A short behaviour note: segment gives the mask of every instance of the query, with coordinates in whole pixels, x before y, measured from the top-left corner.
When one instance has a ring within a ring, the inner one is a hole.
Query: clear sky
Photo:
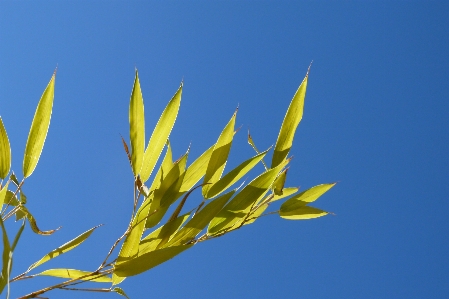
[[[104,223],[81,247],[44,265],[42,269],[60,267],[93,270],[99,265],[112,244],[125,230],[132,208],[132,176],[119,136],[128,136],[128,105],[136,66],[139,73],[145,104],[147,139],[163,108],[184,79],[184,87],[180,113],[171,138],[175,157],[182,155],[191,142],[190,163],[214,142],[238,105],[237,126],[243,126],[236,136],[227,170],[254,154],[245,141],[248,126],[259,148],[266,148],[275,143],[279,128],[289,103],[312,61],[303,119],[298,129],[292,150],[294,157],[288,175],[288,185],[305,189],[321,183],[339,182],[336,186],[316,202],[315,206],[337,214],[307,221],[287,221],[273,215],[229,235],[197,245],[170,261],[142,275],[127,279],[121,286],[132,299],[141,298],[445,298],[449,292],[449,220],[448,96],[449,62],[449,6],[447,2],[405,1],[362,2],[236,1],[137,2],[133,1],[0,1],[0,112],[11,141],[14,169],[20,178],[24,146],[36,105],[54,70],[58,66],[53,114],[44,150],[36,170],[24,187],[28,198],[28,207],[43,230],[64,226],[51,237],[36,236],[27,229],[15,253],[13,274],[19,274],[44,254],[97,224]],[[60,280],[46,277],[12,284],[12,298]],[[118,298],[113,294],[56,292],[49,293],[50,298]],[[7,228],[14,231],[20,226],[10,221]]]

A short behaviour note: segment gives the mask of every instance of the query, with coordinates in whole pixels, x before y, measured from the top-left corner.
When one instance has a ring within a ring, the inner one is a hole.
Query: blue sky
[[[259,148],[267,148],[274,143],[288,104],[312,61],[303,119],[298,129],[292,150],[294,157],[288,175],[288,184],[305,189],[321,183],[339,182],[314,205],[337,215],[307,221],[287,221],[273,215],[224,237],[199,244],[176,258],[140,276],[129,278],[121,285],[131,298],[354,298],[444,298],[449,290],[448,234],[449,194],[448,121],[449,37],[447,33],[449,5],[441,1],[325,2],[273,1],[221,2],[193,1],[186,2],[28,1],[1,1],[0,6],[0,113],[11,141],[14,171],[20,175],[24,146],[36,105],[54,69],[58,66],[53,114],[44,150],[36,170],[24,187],[28,198],[28,205],[43,230],[64,226],[51,237],[36,236],[27,229],[15,253],[13,274],[19,274],[44,254],[99,223],[105,223],[80,247],[44,266],[95,269],[128,223],[132,207],[132,176],[119,136],[128,136],[128,105],[136,66],[139,73],[145,104],[147,137],[167,102],[184,79],[184,87],[180,113],[171,138],[175,157],[182,155],[191,142],[190,163],[214,142],[238,105],[237,125],[243,128],[236,136],[227,170],[254,154],[245,141],[248,126]],[[58,279],[37,278],[12,284],[12,298],[54,283]],[[118,298],[113,294],[55,292],[48,294],[53,298]],[[19,227],[11,222],[7,228],[13,231]]]

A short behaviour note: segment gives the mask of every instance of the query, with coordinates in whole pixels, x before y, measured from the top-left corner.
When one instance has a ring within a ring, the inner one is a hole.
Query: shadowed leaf
[[[128,299],[130,299],[122,289],[118,287],[114,287],[116,288],[112,289],[112,291],[117,293],[118,294],[127,298]]]
[[[24,215],[27,219],[33,232],[42,235],[50,235],[60,229],[60,227],[59,227],[56,229],[45,231],[41,231],[38,227],[36,221],[34,217],[28,210],[25,206],[20,206],[20,207],[19,211],[22,213],[21,216]],[[21,219],[22,218],[18,216],[17,219]]]
[[[41,154],[47,134],[50,122],[54,97],[55,73],[54,73],[41,98],[37,107],[32,123],[28,137],[25,150],[23,164],[23,170],[24,178],[29,177],[33,172],[37,164]]]
[[[0,280],[0,292],[1,294],[3,290],[7,283],[9,282],[9,278],[11,269],[12,253],[11,249],[6,230],[4,226],[4,222],[0,216],[0,223],[2,231],[3,237],[3,249],[2,260],[3,264],[2,269]]]

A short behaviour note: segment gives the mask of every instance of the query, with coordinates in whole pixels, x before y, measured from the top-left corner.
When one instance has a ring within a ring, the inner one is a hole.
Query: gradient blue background
[[[180,2],[0,1],[0,112],[11,141],[14,169],[20,178],[24,146],[36,105],[54,70],[58,65],[54,109],[49,132],[38,167],[24,187],[29,201],[28,206],[42,230],[64,226],[51,237],[36,236],[27,229],[15,253],[13,274],[18,274],[49,251],[99,223],[106,224],[77,249],[42,266],[40,270],[59,267],[93,270],[99,265],[112,244],[126,228],[132,208],[132,175],[120,141],[120,134],[128,138],[128,105],[136,66],[139,71],[145,104],[147,138],[163,109],[183,78],[185,83],[180,113],[171,138],[175,158],[183,154],[191,142],[190,163],[214,142],[238,105],[237,125],[243,127],[236,137],[227,170],[254,154],[245,141],[248,126],[259,149],[267,148],[274,143],[288,104],[313,60],[303,118],[296,135],[291,153],[295,156],[288,174],[288,185],[305,189],[320,183],[339,182],[332,190],[316,202],[315,206],[337,214],[309,221],[287,221],[275,216],[266,217],[243,229],[218,239],[200,244],[172,260],[142,275],[127,279],[121,286],[132,299],[141,298],[445,298],[449,291],[449,209],[448,192],[449,164],[448,153],[449,5],[444,1],[324,2],[218,2],[196,1]],[[37,278],[12,284],[12,298],[62,280],[47,278]],[[56,291],[48,294],[52,298],[118,298],[118,295]],[[20,226],[9,220],[8,229],[13,232]],[[199,192],[192,200],[192,205],[199,200]]]

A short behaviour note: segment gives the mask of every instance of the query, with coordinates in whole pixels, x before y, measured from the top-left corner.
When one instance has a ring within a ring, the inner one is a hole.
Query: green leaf
[[[11,206],[15,206],[19,205],[19,202],[13,191],[7,190],[6,193],[4,200],[4,204],[7,204]]]
[[[205,175],[208,164],[214,148],[214,145],[208,149],[188,167],[185,173],[183,181],[179,192],[187,192]]]
[[[145,183],[150,176],[153,170],[165,144],[170,134],[175,122],[178,113],[181,100],[182,90],[183,85],[181,82],[181,85],[175,94],[166,107],[158,121],[151,136],[149,143],[145,151],[143,161],[141,172],[140,174],[142,182]]]
[[[194,216],[187,224],[176,233],[166,246],[175,246],[182,245],[196,237],[207,225],[225,205],[235,192],[234,190],[233,190],[213,200],[201,210],[197,213]]]
[[[111,278],[107,276],[102,276],[102,274],[98,274],[92,275],[85,277],[84,276],[91,274],[93,273],[89,271],[84,271],[73,269],[68,269],[60,268],[58,269],[52,269],[46,270],[40,273],[36,274],[36,276],[49,276],[70,279],[78,279],[88,281],[97,282],[108,283],[112,282]]]
[[[14,173],[13,171],[12,174],[10,176],[11,181],[12,181],[18,188],[19,184],[18,180]]]
[[[0,294],[2,293],[4,288],[9,281],[10,271],[11,271],[12,253],[10,245],[7,234],[2,217],[0,217],[0,225],[2,230],[3,236],[3,249],[2,260],[3,264],[2,269],[0,281]],[[8,296],[9,298],[9,293]]]
[[[176,232],[181,226],[189,217],[190,213],[185,214],[178,217],[174,220],[168,222],[157,229],[140,241],[138,253],[140,255],[153,251],[163,246]]]
[[[23,191],[24,190],[20,190],[20,203],[22,204],[26,204],[27,202],[27,198]]]
[[[54,97],[54,89],[56,72],[55,71],[40,100],[35,113],[28,137],[25,150],[23,164],[23,170],[24,178],[29,177],[33,172],[37,164],[41,154],[47,134],[50,122]]]
[[[116,293],[125,297],[128,299],[130,299],[122,289],[118,287],[114,287],[116,288],[112,289],[113,292],[117,292]]]
[[[232,170],[211,186],[205,198],[210,198],[214,197],[227,189],[236,182],[249,172],[253,167],[261,161],[268,151],[267,150],[245,161]]]
[[[213,184],[219,180],[225,167],[231,147],[234,134],[235,121],[237,112],[236,110],[228,123],[220,135],[215,145],[207,167],[203,183],[205,184],[202,189],[202,195],[206,198],[208,192],[211,187],[211,184]]]
[[[287,188],[283,188],[283,192],[282,195],[274,195],[274,197],[269,201],[271,202],[279,200],[291,195],[297,192],[300,189],[297,187],[285,187]]]
[[[293,211],[295,211],[299,208],[301,208],[307,204],[313,202],[335,185],[336,183],[330,184],[323,184],[315,186],[296,195],[292,197],[287,200],[281,205],[280,210],[283,214]]]
[[[133,172],[136,177],[139,173],[142,166],[145,144],[145,129],[144,108],[144,104],[141,90],[138,75],[137,69],[136,68],[135,78],[132,92],[130,101],[129,112],[130,133],[131,149],[131,156]]]
[[[3,186],[0,190],[0,210],[2,206],[2,205],[7,202],[5,200],[8,189],[9,181]]]
[[[284,186],[288,169],[288,168],[284,170],[283,170],[280,175],[276,178],[273,184],[273,193],[278,196],[281,196],[283,193]]]
[[[292,145],[293,139],[298,125],[302,118],[303,113],[304,101],[308,79],[308,71],[304,79],[295,94],[290,104],[282,124],[276,143],[271,166],[272,168],[280,164],[287,156]]]
[[[316,218],[327,215],[329,213],[322,210],[315,208],[307,206],[299,206],[294,209],[286,211],[279,210],[281,211],[279,213],[282,218],[292,220],[304,220],[309,219]]]
[[[250,133],[249,128],[248,130],[248,136],[247,138],[248,142],[258,155],[260,153],[255,144]],[[265,170],[268,170],[268,168],[263,159],[262,158],[262,162],[265,168]]]
[[[44,256],[38,261],[34,263],[28,268],[27,272],[46,262],[75,248],[85,241],[92,233],[93,231],[101,225],[97,225],[99,226],[94,227],[83,233],[77,237],[68,242],[53,250]]]
[[[16,214],[16,220],[23,218],[25,216],[29,222],[31,228],[33,232],[42,235],[50,235],[60,229],[60,226],[56,229],[45,231],[41,231],[38,227],[36,221],[34,217],[28,210],[25,206],[21,205],[18,211],[16,212],[19,213],[20,211],[20,215]]]
[[[146,271],[156,266],[169,260],[177,255],[193,246],[194,245],[185,245],[181,246],[175,246],[156,250],[142,255],[123,263],[117,264],[116,265],[113,273],[119,277],[127,277],[136,275]]]
[[[285,161],[276,167],[266,171],[257,177],[241,190],[217,215],[210,223],[208,229],[208,234],[213,235],[228,231],[234,227],[234,228],[244,221],[255,202],[258,202],[268,191],[281,170],[285,167],[289,160],[283,160]]]
[[[243,224],[246,225],[254,223],[258,218],[258,217],[262,215],[264,211],[268,208],[268,204],[264,203],[266,204],[261,204],[261,205],[257,207],[257,209],[248,216],[248,221],[247,221]]]
[[[10,170],[11,164],[11,150],[9,141],[6,130],[3,123],[3,122],[0,116],[0,179],[2,179],[6,178]]]
[[[23,221],[22,225],[19,230],[14,239],[13,243],[11,247],[11,251],[14,251],[16,246],[17,246],[18,242],[25,227],[25,223],[27,222]]]

